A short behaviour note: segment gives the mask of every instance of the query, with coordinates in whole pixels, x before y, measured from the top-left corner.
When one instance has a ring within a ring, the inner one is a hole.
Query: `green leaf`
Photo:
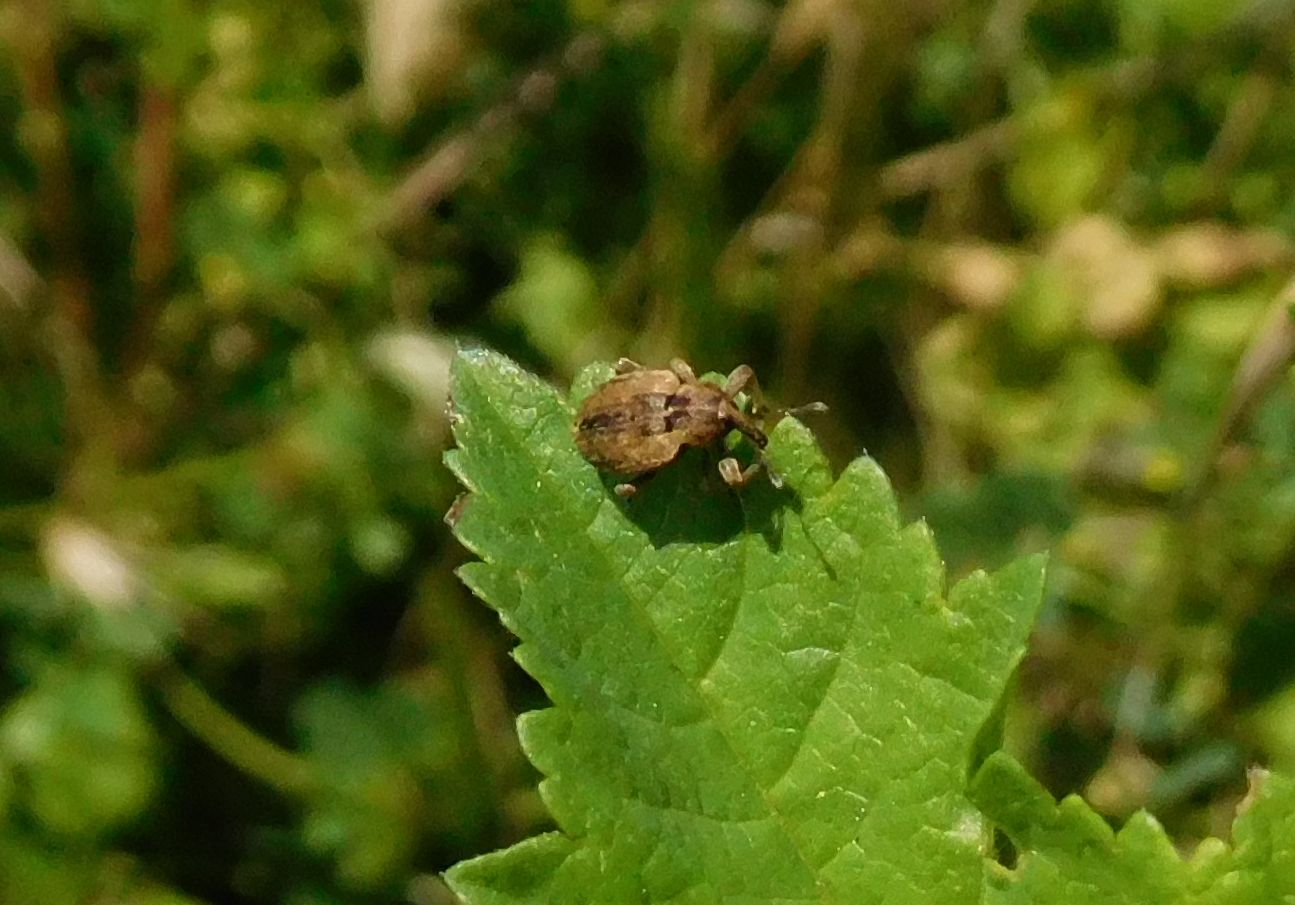
[[[216,609],[269,608],[281,601],[288,592],[290,582],[282,566],[271,557],[262,554],[240,550],[224,544],[204,544],[156,551],[154,558],[155,575],[159,585],[179,599]]]
[[[942,564],[924,524],[901,525],[892,491],[876,463],[859,458],[835,481],[809,430],[788,417],[773,431],[767,455],[786,487],[759,480],[737,494],[723,485],[705,451],[692,451],[648,480],[629,502],[613,495],[613,482],[579,457],[572,440],[573,409],[554,390],[494,353],[462,352],[453,366],[453,418],[459,448],[447,460],[472,494],[455,512],[456,534],[483,561],[465,566],[460,574],[522,640],[515,657],[546,689],[554,706],[521,719],[522,744],[545,778],[540,789],[561,831],[453,867],[446,879],[466,903],[973,902],[980,900],[985,827],[964,793],[975,741],[1020,656],[1040,597],[1042,562],[1026,559],[991,577],[977,572],[944,596]],[[587,372],[577,385],[593,385],[601,370]]]
[[[1233,829],[1234,850],[1226,871],[1222,871],[1201,900],[1209,905],[1246,905],[1295,901],[1295,782],[1285,776],[1256,771],[1251,774],[1251,791],[1241,808]]]
[[[41,833],[27,833],[11,825],[0,836],[0,901],[8,905],[84,905],[89,902],[126,903],[133,905],[203,905],[200,901],[154,881],[133,861],[116,852],[97,853],[93,850],[42,837]]]
[[[1081,798],[1072,795],[1058,803],[1009,756],[1000,752],[989,757],[972,784],[971,798],[1006,832],[1019,851],[1015,870],[997,869],[987,885],[985,905],[1204,905],[1267,905],[1295,901],[1295,782],[1275,775],[1255,776],[1250,797],[1234,824],[1232,849],[1212,838],[1202,843],[1190,859],[1183,860],[1154,816],[1139,811],[1117,833]]]
[[[85,902],[93,893],[95,879],[92,866],[83,858],[78,858],[65,852],[57,853],[42,847],[6,827],[6,832],[0,835],[0,901],[10,903],[52,905],[74,905]]]
[[[62,666],[49,669],[34,686],[8,704],[0,715],[0,759],[13,765],[20,802],[48,829],[62,835],[88,837],[116,829],[137,817],[148,805],[157,784],[156,741],[139,694],[123,672],[105,667]]]
[[[417,848],[421,831],[427,830],[429,803],[447,812],[441,819],[458,831],[471,810],[447,794],[428,802],[429,793],[457,785],[473,788],[469,781],[450,772],[456,767],[462,742],[447,725],[448,703],[435,687],[394,684],[363,690],[341,682],[327,682],[310,690],[299,703],[296,715],[304,750],[319,778],[307,800],[302,829],[303,841],[313,852],[336,859],[338,879],[349,889],[373,889],[402,875]]]

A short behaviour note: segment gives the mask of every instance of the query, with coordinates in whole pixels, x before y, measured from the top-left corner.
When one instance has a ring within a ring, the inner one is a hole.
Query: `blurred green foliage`
[[[451,575],[461,558],[441,521],[457,490],[444,468],[446,369],[455,340],[489,343],[562,383],[591,359],[687,357],[703,372],[751,362],[776,399],[832,405],[814,427],[839,464],[868,448],[896,482],[910,514],[927,516],[955,574],[1053,548],[1049,604],[1007,719],[1008,746],[1055,795],[1078,790],[1109,820],[1151,806],[1183,848],[1228,828],[1251,762],[1295,769],[1295,391],[1288,293],[1295,225],[1294,7],[1285,0],[1056,0],[887,4],[825,0],[488,5],[432,0],[267,4],[241,0],[4,0],[0,12],[0,902],[445,902],[435,870],[530,834],[545,823],[511,720],[541,698],[507,659],[508,637]]]

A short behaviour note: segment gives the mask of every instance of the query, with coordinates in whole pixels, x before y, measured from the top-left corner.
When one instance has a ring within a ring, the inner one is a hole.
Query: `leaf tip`
[[[450,406],[453,413],[456,399],[465,382],[470,380],[515,382],[536,378],[510,358],[494,350],[483,346],[472,345],[458,347],[451,363],[450,374]]]
[[[452,367],[467,368],[496,367],[507,367],[518,368],[515,364],[505,356],[482,345],[468,344],[460,344],[456,350]]]
[[[830,466],[812,431],[792,415],[780,420],[770,434],[770,444],[766,451],[773,469],[803,493],[812,496],[819,496],[830,488],[832,481]]]
[[[558,868],[571,854],[572,842],[559,833],[547,833],[521,842],[507,849],[461,862],[442,874],[446,885],[465,903],[539,902],[548,900],[545,892]]]

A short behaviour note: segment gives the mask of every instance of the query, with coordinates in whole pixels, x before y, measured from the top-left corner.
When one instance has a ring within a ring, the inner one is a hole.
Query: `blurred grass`
[[[275,6],[240,0],[8,0],[0,5],[0,825],[0,902],[312,902],[446,901],[432,872],[532,832],[545,821],[511,718],[541,698],[506,658],[508,639],[451,575],[461,557],[440,521],[457,490],[441,465],[447,361],[455,340],[491,344],[561,383],[591,359],[684,357],[706,372],[748,361],[780,402],[828,401],[816,430],[838,464],[867,448],[897,481],[911,515],[928,517],[954,574],[1053,549],[1049,605],[1007,719],[1007,743],[1056,794],[1079,790],[1113,820],[1150,806],[1184,847],[1227,828],[1252,762],[1294,769],[1295,388],[1290,379],[1295,160],[1291,158],[1295,8],[1287,2],[1021,0],[877,2],[546,3],[496,6],[429,0]]]

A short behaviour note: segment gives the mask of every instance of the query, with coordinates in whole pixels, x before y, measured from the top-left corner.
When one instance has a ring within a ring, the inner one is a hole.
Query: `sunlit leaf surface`
[[[545,776],[542,791],[560,831],[457,866],[448,879],[468,903],[540,902],[976,902],[980,896],[986,825],[963,794],[975,740],[1020,656],[1040,595],[1041,561],[1025,560],[993,576],[975,574],[946,593],[940,559],[924,524],[901,526],[890,487],[875,462],[861,457],[834,480],[808,429],[787,418],[773,432],[768,457],[786,481],[782,491],[761,480],[737,494],[722,485],[706,452],[696,450],[647,481],[633,499],[622,502],[572,445],[572,406],[548,386],[495,354],[466,351],[456,362],[452,384],[458,449],[449,461],[472,494],[457,513],[456,534],[482,561],[463,568],[463,577],[521,639],[516,656],[552,697],[553,707],[522,718],[525,750]],[[579,382],[587,387],[605,373],[594,370]]]

